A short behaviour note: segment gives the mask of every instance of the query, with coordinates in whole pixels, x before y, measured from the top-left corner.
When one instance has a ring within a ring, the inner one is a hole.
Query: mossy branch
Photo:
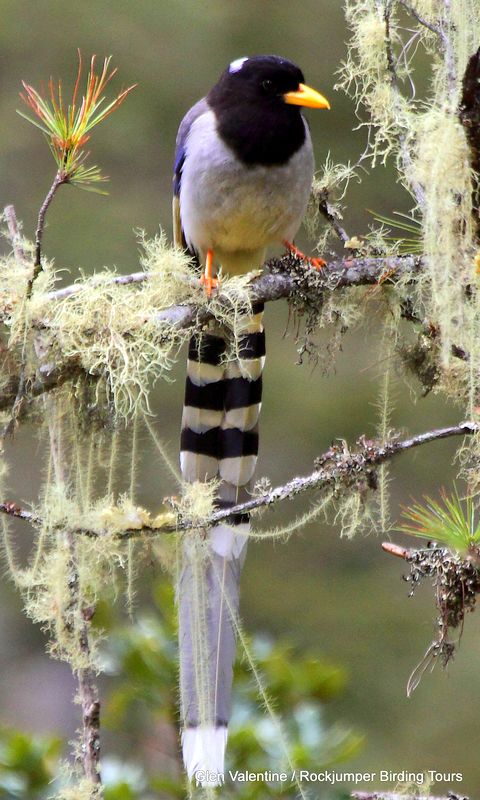
[[[317,307],[322,303],[323,293],[362,286],[394,283],[410,274],[414,277],[422,268],[422,258],[415,255],[384,257],[354,257],[333,260],[320,272],[305,267],[304,263],[291,253],[279,258],[267,260],[265,274],[252,280],[248,291],[252,302],[267,302],[283,299],[297,299],[312,303]],[[25,377],[25,397],[33,398],[48,392],[81,375],[83,371],[80,361],[75,355],[59,364],[49,363],[40,366],[35,373]],[[153,318],[160,325],[168,325],[176,329],[197,329],[207,323],[214,316],[205,305],[188,304],[175,306],[156,312],[152,311]],[[12,376],[6,388],[0,395],[0,410],[10,409],[18,396],[21,376]],[[114,285],[124,286],[149,281],[149,272],[136,272],[128,275],[112,276],[111,281]],[[47,294],[48,302],[54,303],[75,295],[82,290],[83,284],[80,282]],[[227,297],[224,302],[227,308],[229,301]],[[218,300],[222,304],[221,293]]]
[[[261,301],[266,302],[290,297],[296,294],[308,284],[308,291],[315,295],[327,290],[332,291],[336,289],[377,284],[387,272],[391,273],[387,281],[392,284],[409,273],[413,276],[422,270],[422,258],[417,255],[387,256],[383,257],[354,256],[330,260],[321,271],[306,270],[304,263],[292,253],[288,253],[282,257],[272,258],[265,262],[266,273],[250,282],[250,295],[253,302]],[[176,306],[159,313],[162,320],[183,325],[189,327],[196,318],[196,307],[192,306]],[[149,272],[135,272],[131,274],[112,276],[112,284],[125,285],[149,281]],[[79,282],[47,294],[48,301],[62,300],[81,291],[83,283]],[[210,318],[207,311],[204,318]]]
[[[236,515],[249,513],[263,507],[271,506],[311,489],[318,490],[334,489],[339,486],[349,485],[358,480],[359,476],[367,474],[383,463],[400,454],[409,450],[435,441],[458,436],[468,436],[480,432],[480,425],[468,420],[457,425],[434,429],[403,439],[392,437],[386,442],[381,443],[361,437],[357,442],[358,450],[350,451],[343,439],[341,445],[333,445],[316,460],[317,467],[310,475],[295,477],[285,484],[271,489],[231,508],[217,510],[201,521],[201,526],[206,528],[228,520]],[[170,533],[187,531],[198,527],[198,523],[185,518],[181,518],[157,528],[147,524],[131,529],[115,532],[120,539],[128,539],[145,535],[153,536]],[[0,512],[27,521],[34,525],[41,525],[42,521],[37,515],[10,502],[0,503]],[[77,528],[71,531],[76,535],[84,535],[91,538],[96,538],[107,533],[90,529]]]

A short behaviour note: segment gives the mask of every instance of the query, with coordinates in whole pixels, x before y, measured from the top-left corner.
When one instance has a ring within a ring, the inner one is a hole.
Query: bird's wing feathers
[[[194,121],[200,116],[210,110],[207,102],[205,97],[193,105],[181,121],[176,138],[176,147],[174,163],[174,194],[178,195],[180,191],[181,177],[181,173],[186,153],[186,145],[189,132]]]
[[[174,163],[173,188],[173,198],[172,209],[174,242],[175,246],[182,248],[189,251],[182,226],[181,222],[180,203],[180,190],[183,165],[185,160],[186,154],[187,139],[193,122],[199,117],[210,110],[207,101],[203,98],[194,105],[187,113],[180,124],[176,139],[176,147]]]

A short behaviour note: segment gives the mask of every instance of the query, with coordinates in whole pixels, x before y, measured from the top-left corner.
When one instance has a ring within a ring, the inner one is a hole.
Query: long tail
[[[188,776],[205,786],[220,784],[223,771],[235,654],[235,618],[238,612],[240,575],[245,557],[249,524],[247,515],[239,515],[227,524],[219,524],[210,530],[206,539],[196,536],[185,537],[177,590],[179,622],[180,676],[183,757]],[[184,480],[190,482],[220,479],[217,501],[218,507],[230,507],[247,499],[256,464],[258,449],[258,418],[260,413],[265,343],[263,324],[263,304],[259,304],[240,320],[241,332],[237,340],[237,358],[225,361],[226,346],[225,332],[217,328],[192,339],[189,348],[181,440],[181,469]]]

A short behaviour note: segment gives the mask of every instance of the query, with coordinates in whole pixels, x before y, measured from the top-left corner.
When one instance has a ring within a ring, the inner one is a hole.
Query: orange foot
[[[207,297],[211,297],[213,289],[219,287],[219,280],[213,276],[213,250],[209,249],[207,252],[204,274],[200,277],[200,283],[204,286],[207,296]]]
[[[310,257],[306,255],[300,250],[292,243],[285,240],[283,243],[286,248],[293,254],[300,259],[307,262],[314,268],[317,270],[319,270],[326,266],[327,262],[320,258]]]
[[[207,296],[211,297],[213,289],[217,288],[219,284],[219,280],[215,277],[208,275],[206,273],[201,275],[200,282],[202,286],[204,286]]]

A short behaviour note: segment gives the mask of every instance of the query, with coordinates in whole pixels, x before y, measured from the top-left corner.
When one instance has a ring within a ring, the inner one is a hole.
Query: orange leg
[[[206,293],[209,298],[212,293],[213,288],[218,287],[219,283],[218,279],[213,276],[213,250],[209,249],[207,252],[204,274],[200,277],[200,282],[205,288]]]
[[[326,261],[320,258],[311,257],[307,256],[292,243],[285,240],[283,243],[286,248],[293,254],[300,259],[309,263],[313,267],[318,270],[326,266]]]

